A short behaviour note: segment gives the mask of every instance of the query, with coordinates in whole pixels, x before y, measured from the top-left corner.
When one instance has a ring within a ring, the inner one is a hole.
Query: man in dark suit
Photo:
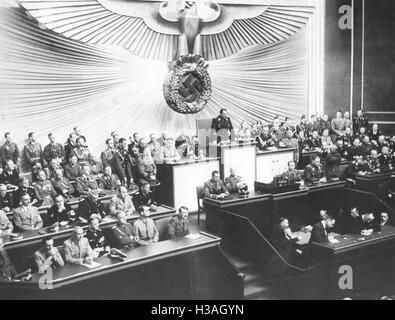
[[[314,225],[309,242],[310,244],[314,242],[319,243],[323,243],[328,242],[330,235],[328,238],[329,231],[327,230],[332,229],[335,223],[335,219],[329,215],[325,215],[321,217],[321,221]]]
[[[233,126],[230,117],[228,117],[227,109],[224,108],[220,110],[220,113],[218,117],[213,119],[211,128],[217,133],[217,143],[219,143],[222,141],[227,141],[231,139],[231,135],[233,130]]]
[[[181,206],[178,211],[178,215],[170,219],[168,224],[167,233],[167,239],[172,239],[184,237],[186,235],[190,234],[190,232],[188,224],[188,218],[189,212],[187,207],[183,206]]]
[[[376,229],[376,227],[373,223],[374,219],[375,219],[373,213],[367,213],[362,215],[359,215],[358,210],[354,207],[351,211],[351,219],[349,227],[349,232],[355,234],[360,234],[364,231],[365,232],[374,232],[372,231]]]
[[[118,221],[116,225],[112,227],[109,231],[109,240],[110,246],[119,249],[126,249],[131,248],[136,246],[136,242],[137,240],[133,234],[134,232],[134,228],[131,224],[127,222],[125,212],[120,212],[117,216]]]

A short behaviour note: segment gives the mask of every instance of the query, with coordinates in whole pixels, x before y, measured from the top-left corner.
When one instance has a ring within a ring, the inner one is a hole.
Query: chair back
[[[198,207],[199,213],[203,208],[203,206],[201,202],[203,200],[204,196],[204,187],[202,186],[197,186],[196,188],[196,192]]]

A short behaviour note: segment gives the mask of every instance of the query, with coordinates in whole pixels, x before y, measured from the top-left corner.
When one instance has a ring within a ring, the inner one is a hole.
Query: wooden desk
[[[322,260],[328,263],[328,269],[327,278],[323,278],[328,282],[322,284],[330,288],[329,296],[334,299],[339,299],[346,296],[363,296],[364,293],[373,293],[378,291],[395,279],[395,227],[385,225],[380,233],[375,233],[368,237],[352,234],[348,234],[335,237],[340,243],[313,243],[313,248]],[[352,271],[352,289],[341,289],[339,285],[340,279],[345,273],[340,271],[342,267]]]
[[[390,189],[395,187],[395,172],[390,172],[388,173],[369,173],[365,175],[356,174],[355,177],[356,184],[355,188],[365,191],[373,193],[379,196],[380,198],[385,199]]]
[[[8,237],[4,237],[4,245],[11,259],[15,265],[25,265],[28,261],[29,257],[37,250],[41,248],[41,243],[42,239],[49,236],[53,237],[55,245],[60,245],[67,239],[71,237],[73,228],[72,226],[67,226],[65,227],[60,227],[59,232],[50,232],[47,227],[36,231],[28,231],[21,233],[24,237],[19,240],[12,240]],[[164,205],[158,207],[156,211],[151,212],[151,219],[158,220],[171,217],[175,214],[175,209]],[[100,226],[102,230],[107,230],[116,224],[116,220],[110,216],[106,216],[106,221],[101,222]],[[136,213],[127,218],[128,222],[132,222],[140,216]],[[82,227],[85,231],[88,227],[88,225]]]
[[[39,299],[180,299],[243,299],[243,280],[241,275],[226,258],[218,247],[221,239],[203,232],[198,239],[183,238],[165,241],[149,246],[135,248],[125,252],[127,256],[126,260],[122,261],[103,256],[94,260],[102,265],[94,269],[79,265],[68,265],[52,270],[45,275],[33,274],[31,281],[24,282],[0,281],[0,298]]]
[[[266,183],[271,183],[274,177],[283,173],[287,170],[289,161],[295,161],[295,155],[296,149],[290,148],[276,148],[272,150],[261,151],[257,151],[256,156],[256,174],[255,181]]]
[[[209,158],[201,160],[190,160],[186,159],[175,162],[166,162],[162,164],[158,164],[158,178],[162,184],[159,188],[159,202],[179,209],[180,206],[187,206],[192,211],[197,211],[198,208],[197,203],[196,186],[203,186],[206,181],[210,179],[213,171],[219,171],[219,158]]]
[[[256,150],[255,143],[246,143],[242,144],[236,143],[231,143],[227,144],[210,144],[209,147],[210,153],[210,157],[220,157],[220,173],[223,180],[230,175],[230,169],[232,168],[236,170],[237,174],[242,177],[244,182],[248,185],[250,191],[254,189],[254,185],[256,173],[256,168],[255,170],[256,162]]]

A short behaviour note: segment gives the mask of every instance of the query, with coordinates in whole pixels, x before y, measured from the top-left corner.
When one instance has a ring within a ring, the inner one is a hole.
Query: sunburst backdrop
[[[204,110],[196,115],[181,115],[174,112],[166,105],[162,92],[163,80],[167,72],[167,63],[143,59],[118,46],[88,44],[67,38],[42,27],[34,20],[29,18],[21,8],[1,8],[0,39],[2,44],[0,50],[0,124],[3,132],[10,131],[21,147],[29,131],[36,132],[42,145],[47,143],[47,134],[52,131],[60,142],[64,142],[74,126],[79,126],[88,140],[89,146],[96,155],[103,149],[105,140],[114,129],[126,138],[136,131],[146,136],[151,132],[159,133],[165,131],[175,137],[183,127],[195,132],[195,119],[215,117],[221,107],[227,107],[236,125],[243,120],[271,119],[275,115],[298,117],[307,111],[308,105],[306,46],[306,34],[303,29],[296,35],[279,43],[249,47],[227,58],[210,62],[209,72],[212,78],[213,90],[212,100]]]

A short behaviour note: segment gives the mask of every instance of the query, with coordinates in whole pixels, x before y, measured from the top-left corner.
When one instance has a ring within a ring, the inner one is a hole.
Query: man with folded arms
[[[134,235],[134,227],[127,222],[125,212],[120,212],[117,216],[117,224],[109,230],[109,238],[111,247],[118,249],[129,249],[135,246],[137,241]]]
[[[135,208],[131,197],[127,192],[127,188],[124,186],[120,186],[118,190],[118,194],[111,198],[110,205],[110,211],[111,215],[115,217],[120,212],[124,212],[128,216],[134,213],[135,212]]]
[[[92,263],[94,255],[87,238],[83,237],[84,232],[81,227],[74,227],[72,238],[65,241],[63,246],[65,258],[66,262],[72,264],[84,264],[82,263],[90,264]]]
[[[188,224],[188,218],[189,212],[187,207],[183,206],[181,206],[178,211],[178,215],[174,217],[169,220],[167,232],[167,238],[170,239],[174,239],[183,237],[186,235],[190,234],[190,232]]]
[[[137,243],[144,246],[152,244],[157,243],[159,239],[159,233],[157,229],[154,221],[150,218],[149,219],[150,214],[148,206],[141,206],[137,209],[140,216],[134,223],[134,236],[138,238]]]
[[[41,217],[38,211],[37,207],[32,206],[30,202],[30,197],[27,193],[21,197],[21,206],[20,206],[14,210],[14,223],[18,230],[22,231],[37,230],[43,228],[43,222]]]
[[[56,247],[54,247],[54,243],[53,239],[49,237],[42,240],[43,247],[34,253],[34,260],[39,273],[41,274],[45,272],[48,268],[53,268],[60,267],[64,266],[64,262],[62,257]]]

